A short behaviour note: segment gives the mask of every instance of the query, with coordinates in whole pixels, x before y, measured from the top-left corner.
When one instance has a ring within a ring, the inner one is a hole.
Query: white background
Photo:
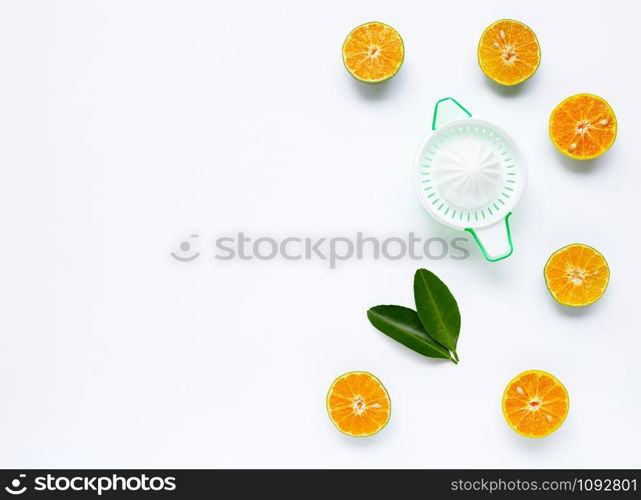
[[[638,217],[641,186],[638,9],[633,1],[329,1],[313,4],[293,1],[182,1],[26,2],[15,0],[0,3],[0,388],[0,466],[14,467],[640,467],[641,432]],[[521,145],[531,163],[529,188],[511,218],[516,253],[502,263],[486,263],[476,247],[466,261],[349,261],[330,271],[325,261],[220,262],[214,259],[214,238],[242,231],[254,236],[352,236],[358,231],[381,237],[416,235],[450,238],[459,234],[432,221],[417,201],[409,177],[414,149],[429,130],[435,100],[455,96],[474,113],[507,129]],[[366,320],[366,308],[381,303],[412,305],[412,275],[419,265],[432,269],[452,288],[463,314],[458,366],[421,357],[377,332]],[[557,154],[546,133],[550,111],[564,98],[583,91],[606,97],[618,115],[619,133],[614,147],[597,161],[578,163]],[[499,404],[505,383],[524,369],[550,370],[567,386],[572,399],[569,417],[556,434],[538,441],[520,437],[505,424]],[[334,376],[355,369],[372,371],[386,384],[394,404],[391,423],[375,437],[360,440],[340,435],[327,419],[324,397]],[[534,28],[542,47],[542,64],[533,79],[515,89],[501,89],[485,78],[476,62],[476,43],[487,24],[504,17],[519,19]],[[573,311],[554,304],[546,289],[541,272],[549,253],[573,241],[597,247],[609,260],[612,276],[606,296],[593,307]],[[395,26],[405,39],[406,60],[399,74],[382,86],[365,86],[352,79],[341,64],[341,41],[355,25],[377,19]],[[200,258],[186,265],[168,255],[191,233],[199,233]]]

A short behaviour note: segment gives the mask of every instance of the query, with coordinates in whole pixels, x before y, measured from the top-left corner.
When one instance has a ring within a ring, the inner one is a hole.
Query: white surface
[[[127,1],[79,2],[3,2],[0,7],[0,91],[1,354],[0,466],[7,467],[220,467],[639,467],[641,400],[639,393],[641,338],[637,313],[640,275],[636,212],[641,182],[637,3],[624,1],[446,2],[331,1],[313,6],[302,2]],[[212,238],[240,230],[255,235],[351,235],[358,231],[383,237],[408,234],[450,237],[458,233],[433,222],[417,201],[409,177],[413,152],[429,128],[436,99],[454,95],[476,115],[491,119],[514,136],[530,160],[529,187],[511,219],[516,252],[497,265],[485,262],[476,248],[466,261],[352,261],[330,271],[325,262],[214,261]],[[375,331],[366,321],[365,309],[378,303],[412,304],[411,275],[420,264],[438,273],[455,293],[462,311],[459,367],[422,358]],[[617,113],[620,133],[612,150],[595,162],[577,163],[558,155],[547,136],[548,113],[564,98],[580,91],[605,96]],[[505,383],[529,367],[551,371],[565,383],[572,397],[570,415],[560,431],[545,440],[526,440],[509,429],[500,412],[500,399]],[[325,393],[335,375],[354,369],[370,370],[386,384],[394,404],[389,427],[372,439],[350,439],[335,431],[323,408]],[[486,79],[476,64],[476,44],[485,26],[502,17],[521,19],[537,31],[544,57],[536,76],[516,89],[500,89]],[[550,252],[574,240],[591,244],[607,256],[613,276],[605,298],[589,309],[571,310],[555,305],[545,288],[541,270]],[[395,26],[404,37],[407,56],[401,72],[384,86],[369,87],[352,80],[341,64],[340,45],[352,27],[374,18]],[[168,256],[191,233],[199,233],[203,257],[186,265]]]

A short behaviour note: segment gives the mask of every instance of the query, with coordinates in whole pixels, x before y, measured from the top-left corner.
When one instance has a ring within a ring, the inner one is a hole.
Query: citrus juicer
[[[527,181],[527,167],[525,158],[518,146],[508,134],[494,124],[472,117],[471,113],[453,98],[443,98],[436,103],[432,125],[432,133],[422,141],[416,157],[413,175],[416,191],[423,206],[436,220],[453,228],[470,232],[488,261],[497,261],[512,255],[513,247],[508,220],[512,210],[524,191]]]

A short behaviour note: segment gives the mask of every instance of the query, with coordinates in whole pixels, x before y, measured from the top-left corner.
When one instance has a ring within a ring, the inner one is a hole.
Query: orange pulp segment
[[[551,255],[545,266],[544,273],[547,286],[553,298],[563,305],[578,307],[594,303],[603,295],[607,287],[609,279],[609,267],[603,255],[593,248],[583,244],[572,244],[562,248]]]
[[[549,129],[550,138],[559,151],[572,158],[585,160],[595,158],[606,152],[615,141],[617,130],[617,122],[616,117],[612,109],[606,101],[600,97],[589,94],[577,94],[566,99],[555,108],[550,116]]]
[[[504,19],[491,24],[482,34],[478,47],[478,59],[481,69],[490,79],[502,85],[511,86],[521,83],[531,77],[536,71],[540,63],[541,55],[540,47],[535,34],[529,27],[518,21]]]
[[[344,42],[342,49],[343,62],[348,71],[358,80],[368,83],[379,83],[392,77],[399,71],[404,59],[404,46],[402,38],[395,29],[383,23],[377,22],[369,22],[357,27],[350,32]]]
[[[539,370],[530,370],[522,373],[513,379],[506,388],[503,396],[502,405],[503,414],[511,428],[523,436],[534,438],[546,437],[560,427],[567,415],[569,408],[569,396],[567,391],[560,381],[550,374]]]
[[[391,401],[385,388],[375,376],[367,372],[355,371],[340,375],[332,384],[329,390],[326,401],[327,410],[331,420],[340,431],[350,436],[361,437],[373,435],[382,429],[389,420],[391,412]]]

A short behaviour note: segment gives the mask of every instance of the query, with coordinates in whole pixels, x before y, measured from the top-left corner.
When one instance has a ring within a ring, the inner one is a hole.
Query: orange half
[[[329,416],[334,425],[342,432],[350,436],[359,437],[369,436],[378,432],[388,423],[391,412],[391,401],[385,388],[375,376],[367,372],[355,371],[340,375],[332,384],[327,395],[326,404]]]
[[[569,157],[582,160],[593,159],[605,153],[613,144],[616,138],[617,130],[617,122],[615,114],[609,104],[603,98],[590,94],[579,94],[567,98],[554,109],[550,117],[549,128],[550,138],[559,151]]]
[[[509,383],[505,390],[502,401],[502,410],[506,420],[512,429],[525,437],[536,438],[545,437],[558,429],[565,419],[569,410],[569,395],[563,384],[551,374],[537,370],[529,370],[520,374]]]
[[[357,27],[350,32],[344,42],[342,49],[342,55],[345,66],[352,76],[361,81],[368,83],[379,83],[392,77],[399,71],[404,59],[404,46],[402,38],[394,28],[383,23],[377,22],[369,22]]]
[[[544,275],[548,289],[555,300],[564,305],[577,307],[590,305],[598,300],[604,293],[608,285],[610,272],[607,262],[601,253],[589,246],[582,244],[571,244],[553,253],[548,260],[544,269]]]
[[[484,74],[497,83],[506,86],[512,86],[521,83],[531,77],[536,71],[540,63],[541,57],[540,47],[535,33],[526,25],[517,21],[504,19],[491,24],[482,34],[478,47],[478,62]]]

